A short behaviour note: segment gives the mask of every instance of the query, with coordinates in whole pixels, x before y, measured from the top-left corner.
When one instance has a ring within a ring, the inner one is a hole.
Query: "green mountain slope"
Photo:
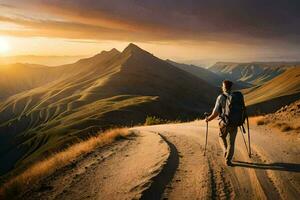
[[[153,115],[168,119],[190,119],[201,116],[203,112],[208,111],[213,104],[216,96],[216,88],[204,81],[184,71],[179,69],[132,44],[130,44],[122,53],[114,49],[108,52],[103,52],[91,58],[81,60],[76,63],[57,67],[56,70],[61,70],[62,75],[57,77],[53,74],[53,80],[36,88],[16,94],[8,98],[0,104],[0,145],[1,175],[13,169],[19,170],[31,163],[80,139],[85,138],[99,131],[116,126],[132,125],[143,122],[148,115]]]
[[[246,93],[245,97],[246,103],[249,107],[252,112],[261,113],[274,112],[282,106],[292,103],[300,98],[300,67],[293,67],[288,69],[283,73],[262,85],[258,87],[254,88]]]
[[[0,101],[6,98],[15,94],[35,88],[40,87],[55,81],[60,81],[69,77],[73,77],[83,72],[88,70],[96,64],[101,63],[103,59],[110,59],[109,55],[115,55],[121,53],[114,49],[111,52],[104,51],[98,54],[91,58],[86,59],[82,59],[77,62],[73,64],[64,65],[56,67],[49,67],[41,65],[27,64],[20,64],[0,65],[0,90],[1,88],[0,97]]]

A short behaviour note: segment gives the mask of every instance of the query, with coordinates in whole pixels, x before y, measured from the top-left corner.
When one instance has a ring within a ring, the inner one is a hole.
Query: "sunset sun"
[[[3,37],[0,37],[0,54],[4,54],[10,51],[11,47],[7,39]]]

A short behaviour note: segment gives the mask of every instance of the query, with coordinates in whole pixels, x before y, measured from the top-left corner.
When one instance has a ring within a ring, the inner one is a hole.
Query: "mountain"
[[[77,62],[73,64],[62,65],[55,67],[50,67],[41,65],[31,64],[25,64],[19,63],[15,64],[3,65],[0,66],[0,87],[1,91],[0,96],[0,100],[21,92],[42,86],[46,84],[73,76],[73,75],[81,73],[85,70],[90,67],[90,65],[95,64],[103,59],[110,54],[114,54],[119,53],[115,48],[110,52],[104,51],[98,54],[91,58],[87,59],[82,59]],[[81,69],[84,65],[86,69]]]
[[[4,65],[0,66],[0,87],[1,91],[0,94],[0,100],[21,92],[35,88],[51,82],[55,80],[65,76],[65,72],[57,68],[53,68],[40,65],[30,64],[11,64],[9,65]]]
[[[141,49],[134,44],[130,44],[122,53],[116,50],[105,51],[91,58],[83,59],[75,63],[51,68],[38,66],[39,73],[34,72],[27,80],[34,80],[35,84],[28,86],[27,90],[19,89],[21,92],[0,101],[0,173],[5,174],[11,170],[18,171],[32,163],[77,141],[88,137],[99,131],[118,126],[128,126],[144,122],[147,116],[157,116],[161,118],[173,120],[178,119],[188,120],[201,116],[203,112],[210,110],[217,95],[217,89],[205,81],[166,62]],[[26,82],[26,70],[19,75],[10,75],[15,80],[20,79],[20,84]],[[40,77],[40,73],[47,73],[47,81]],[[28,67],[29,71],[34,69]]]
[[[189,65],[180,63],[177,63],[171,60],[167,59],[166,61],[171,64],[183,70],[188,72],[209,83],[217,87],[219,87],[221,86],[224,79],[226,79],[223,75],[215,73],[209,69],[204,68],[193,65]],[[232,80],[234,83],[233,87],[235,88],[233,89],[241,89],[248,88],[252,86],[252,84],[247,83],[237,80]]]
[[[171,64],[178,68],[188,72],[194,75],[203,80],[204,80],[212,85],[216,86],[220,86],[222,84],[223,78],[215,73],[207,69],[193,65],[189,65],[181,63],[178,63],[168,59],[166,61]]]
[[[246,93],[245,98],[248,109],[253,113],[266,113],[273,112],[283,106],[291,103],[299,99],[300,99],[300,67],[290,67],[283,73],[274,78],[262,85],[254,88]]]
[[[286,71],[288,68],[296,66],[300,64],[299,62],[262,62],[240,63],[218,62],[209,68],[209,69],[214,72],[223,77],[237,81],[241,81],[255,85],[261,85]]]

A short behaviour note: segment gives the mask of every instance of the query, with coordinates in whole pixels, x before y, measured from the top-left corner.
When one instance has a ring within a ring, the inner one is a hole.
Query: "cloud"
[[[163,40],[188,40],[201,41],[205,40],[214,41],[232,41],[238,43],[252,43],[253,41],[261,43],[268,42],[278,42],[299,44],[300,38],[300,1],[296,0],[283,1],[265,0],[209,0],[187,0],[183,1],[167,0],[162,1],[160,0],[101,0],[29,0],[25,1],[17,0],[4,0],[3,4],[16,9],[25,16],[30,17],[32,12],[45,13],[49,16],[47,20],[40,20],[36,17],[30,20],[12,18],[6,19],[30,29],[33,31],[26,31],[25,34],[42,35],[48,35],[48,37],[62,37],[86,39],[110,39],[144,41]],[[54,20],[58,18],[63,20]]]
[[[18,29],[11,30],[5,29],[0,29],[0,33],[5,34],[16,36],[29,37],[34,36],[51,37],[55,37],[75,39],[79,39],[112,40],[135,40],[142,41],[148,38],[159,40],[162,36],[153,34],[152,33],[150,37],[146,31],[144,33],[125,30],[124,29],[110,28],[99,25],[94,25],[69,21],[40,20],[33,19],[15,18],[0,16],[0,23],[7,23],[20,25]]]

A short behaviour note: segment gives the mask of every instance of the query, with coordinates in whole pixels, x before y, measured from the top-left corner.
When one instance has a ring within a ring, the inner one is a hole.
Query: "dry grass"
[[[269,125],[278,129],[283,132],[296,131],[300,132],[300,126],[296,125],[297,124],[291,125],[287,122],[282,122],[271,121],[264,116],[257,116],[249,118],[250,123],[260,126],[263,125]]]
[[[4,184],[0,191],[0,200],[5,198],[10,199],[21,193],[23,191],[30,185],[36,182],[42,178],[47,176],[51,174],[58,169],[69,164],[75,160],[79,156],[87,153],[100,146],[103,146],[112,142],[119,139],[124,138],[131,133],[125,128],[120,128],[107,131],[97,136],[89,138],[89,139],[73,145],[69,147],[63,151],[57,153],[46,159],[35,164],[30,167],[25,171]]]
[[[158,117],[152,116],[147,116],[147,117],[144,124],[146,126],[154,125],[163,124],[169,124],[182,123],[182,121],[177,119],[178,120],[170,120],[162,119]]]
[[[290,125],[290,124],[283,122],[278,122],[274,124],[274,128],[275,127],[279,129],[283,132],[294,131],[292,130],[299,131],[300,127]]]
[[[144,125],[146,126],[153,125],[162,124],[166,123],[166,121],[157,117],[153,116],[148,116],[145,121]]]
[[[267,119],[266,118],[265,116],[257,116],[249,118],[250,123],[255,124],[259,126],[262,125],[266,125],[270,123],[271,122]]]

